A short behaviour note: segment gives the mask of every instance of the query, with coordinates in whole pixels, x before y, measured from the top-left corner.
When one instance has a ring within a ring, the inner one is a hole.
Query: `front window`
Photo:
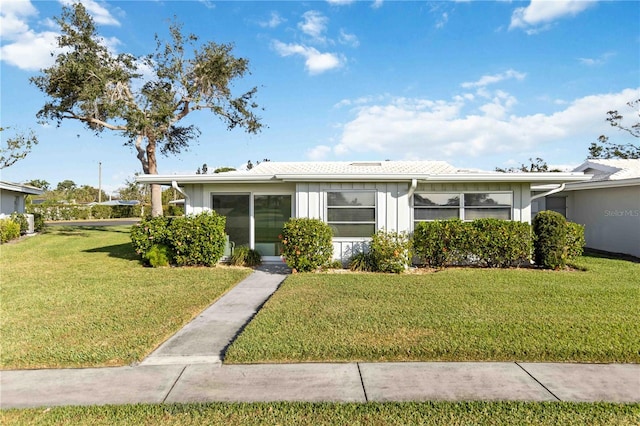
[[[513,197],[511,192],[472,193],[454,192],[446,193],[414,193],[414,224],[421,221],[443,220],[457,218],[468,221],[483,218],[491,218],[511,220],[512,216]]]
[[[375,191],[332,191],[327,193],[327,221],[334,233],[334,237],[370,237],[375,233],[376,215]]]

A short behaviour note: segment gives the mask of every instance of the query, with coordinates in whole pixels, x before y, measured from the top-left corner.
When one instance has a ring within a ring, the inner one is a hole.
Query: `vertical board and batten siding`
[[[409,183],[399,182],[381,182],[379,183],[297,183],[296,188],[296,204],[295,216],[314,218],[327,222],[326,192],[338,190],[367,190],[376,191],[376,230],[384,229],[389,231],[410,232],[412,214],[408,197]],[[334,258],[345,261],[355,253],[362,251],[366,245],[368,238],[337,238],[333,240],[334,252]]]

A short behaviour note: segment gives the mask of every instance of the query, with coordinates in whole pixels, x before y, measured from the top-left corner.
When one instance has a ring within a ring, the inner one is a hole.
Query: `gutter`
[[[185,200],[184,208],[185,212],[185,217],[187,214],[187,206],[191,207],[190,206],[190,199],[188,195],[178,186],[177,181],[173,180],[171,183],[172,188],[174,189],[184,196]]]
[[[565,188],[565,183],[562,183],[560,186],[544,193],[539,194],[532,196],[531,196],[530,200],[532,201],[536,199],[544,197],[563,191]]]

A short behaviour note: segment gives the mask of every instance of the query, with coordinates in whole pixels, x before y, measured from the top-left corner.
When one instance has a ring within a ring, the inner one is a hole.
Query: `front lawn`
[[[440,425],[563,425],[637,425],[640,420],[640,404],[579,403],[482,402],[369,403],[365,404],[305,403],[285,403],[228,404],[224,403],[198,404],[105,406],[77,407],[57,407],[44,409],[6,410],[0,413],[0,424],[77,425],[116,425],[120,424],[169,425],[293,425],[396,425],[417,424]]]
[[[129,227],[52,227],[48,233],[1,246],[0,267],[2,272],[0,293],[1,307],[0,323],[1,369],[13,369],[126,365],[141,359],[239,281],[250,273],[250,269],[225,267],[207,268],[166,268],[154,269],[142,267],[130,244]]]
[[[348,274],[298,274],[290,276],[227,351],[225,362],[234,363],[333,361],[481,361],[640,362],[640,263],[583,256],[578,265],[588,270],[558,272],[527,269],[494,270],[484,269],[451,269],[419,275]]]

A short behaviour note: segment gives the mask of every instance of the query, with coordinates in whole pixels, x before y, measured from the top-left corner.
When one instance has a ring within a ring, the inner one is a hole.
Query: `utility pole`
[[[102,173],[101,162],[99,162],[99,186],[98,199],[98,203],[101,203],[101,197],[102,189],[101,191],[102,183]]]

